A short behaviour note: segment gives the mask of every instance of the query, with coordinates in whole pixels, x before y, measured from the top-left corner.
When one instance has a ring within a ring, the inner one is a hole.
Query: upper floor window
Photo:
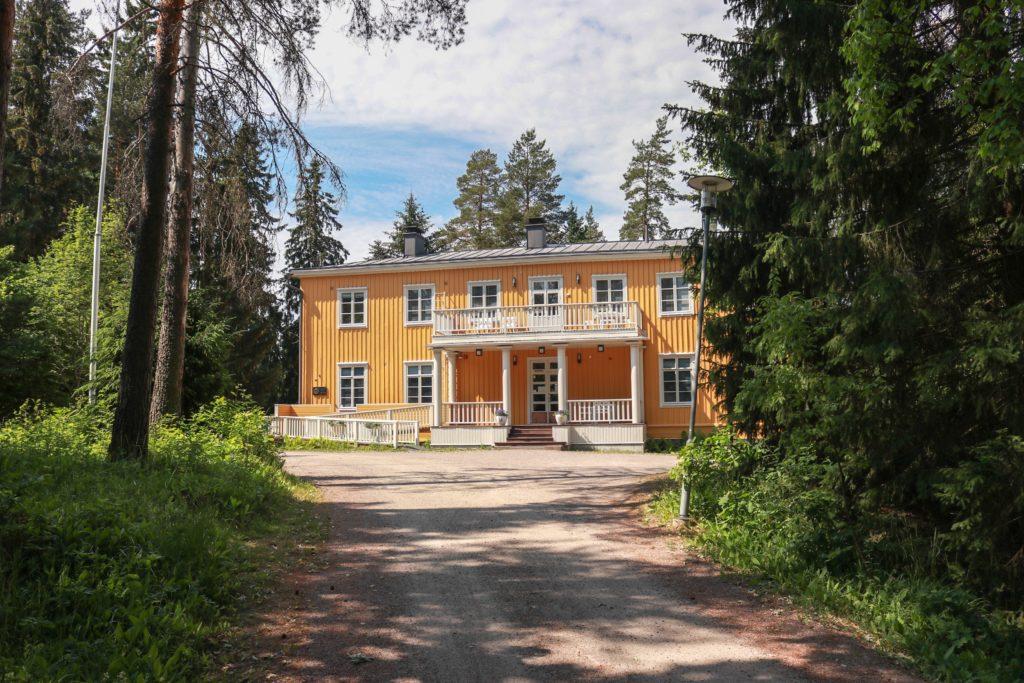
[[[660,361],[661,400],[663,406],[684,406],[692,404],[691,355],[681,355],[661,356]]]
[[[366,310],[367,288],[339,288],[337,292],[338,308],[338,327],[365,327],[367,318]]]
[[[690,287],[689,283],[685,280],[682,274],[676,273],[658,274],[658,310],[660,315],[668,316],[673,315],[690,315],[693,310]]]
[[[433,392],[433,363],[409,363],[405,365],[406,403],[431,403]]]
[[[623,275],[595,275],[593,278],[593,300],[598,303],[611,303],[624,302],[626,299],[626,277]]]
[[[427,324],[431,323],[435,296],[435,290],[434,285],[406,285],[405,290],[405,323],[411,325]]]
[[[473,282],[469,284],[469,306],[472,308],[494,308],[499,305],[500,289],[500,281],[489,281],[487,282]]]
[[[338,408],[353,409],[366,402],[366,384],[367,364],[338,364]]]

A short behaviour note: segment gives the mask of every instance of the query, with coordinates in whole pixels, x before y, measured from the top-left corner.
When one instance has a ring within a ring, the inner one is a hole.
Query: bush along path
[[[679,483],[685,476],[691,484],[691,525],[685,531],[691,543],[722,564],[755,579],[764,579],[805,607],[852,622],[887,651],[903,656],[929,678],[952,681],[1024,681],[1024,610],[1002,607],[981,589],[983,582],[957,571],[956,556],[943,547],[941,531],[904,512],[863,506],[846,515],[835,466],[805,453],[785,453],[764,442],[743,439],[727,428],[683,449],[671,483],[655,494],[648,510],[663,524],[675,520],[679,508]]]
[[[190,420],[159,426],[153,434],[150,463],[108,462],[105,455],[106,424],[85,410],[60,409],[24,414],[0,427],[0,680],[194,680],[213,666],[218,643],[262,593],[278,570],[320,537],[321,530],[311,514],[313,488],[284,473],[276,446],[267,435],[260,410],[221,399],[198,411]]]

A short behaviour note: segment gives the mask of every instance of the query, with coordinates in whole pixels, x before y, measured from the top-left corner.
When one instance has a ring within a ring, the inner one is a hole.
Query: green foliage
[[[496,248],[498,244],[497,240],[498,204],[504,182],[504,174],[497,164],[497,155],[488,149],[474,151],[467,162],[466,170],[456,181],[459,194],[452,202],[458,212],[434,237],[435,247],[440,251]]]
[[[233,610],[251,597],[257,582],[257,561],[266,562],[252,541],[309,531],[296,497],[306,490],[283,472],[274,444],[266,432],[263,415],[257,408],[220,399],[201,409],[188,421],[159,425],[153,433],[149,464],[106,461],[103,428],[88,412],[63,408],[23,414],[0,429],[0,669],[17,680],[194,680],[207,663],[212,637],[222,630]]]
[[[674,167],[676,159],[667,125],[668,117],[660,117],[656,122],[656,129],[649,139],[633,142],[635,152],[624,175],[624,181],[620,187],[624,192],[627,205],[619,235],[622,240],[641,240],[664,239],[674,236],[664,212],[665,206],[676,204],[683,196],[675,189],[676,181]]]
[[[563,227],[562,234],[557,237],[560,243],[580,243],[604,241],[604,236],[594,215],[592,206],[590,206],[584,215],[580,216],[577,208],[574,203],[570,202],[563,215]]]
[[[404,255],[404,236],[406,232],[414,232],[426,236],[433,226],[430,218],[414,194],[410,192],[403,205],[402,209],[396,212],[396,217],[392,229],[384,240],[375,240],[370,245],[370,259],[379,259],[400,256]],[[431,244],[428,237],[427,247],[429,252]]]
[[[543,139],[538,139],[535,129],[528,129],[515,141],[504,164],[505,183],[499,203],[499,221],[497,232],[498,246],[513,247],[525,245],[525,223],[533,218],[543,218],[550,229],[561,224],[562,218],[561,202],[564,196],[557,193],[562,178],[556,173],[557,162]],[[558,242],[557,236],[552,241]]]
[[[694,540],[719,562],[771,580],[807,604],[852,620],[886,647],[909,656],[928,676],[943,680],[1015,681],[1024,675],[1024,613],[1000,609],[969,588],[955,570],[957,559],[944,539],[936,536],[921,521],[894,509],[870,511],[851,521],[845,515],[840,465],[820,461],[811,447],[798,452],[783,452],[762,441],[742,440],[732,429],[724,429],[683,449],[672,477],[678,483],[684,476],[691,486],[691,514],[697,521]],[[677,483],[656,498],[651,511],[666,520],[674,516],[678,503]],[[1018,456],[1015,483],[1020,486]],[[1011,468],[995,461],[1001,472]]]

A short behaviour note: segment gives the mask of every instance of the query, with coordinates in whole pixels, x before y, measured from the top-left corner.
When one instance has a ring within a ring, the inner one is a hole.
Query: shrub
[[[83,680],[109,678],[188,680],[200,673],[209,655],[210,640],[255,583],[258,551],[250,541],[276,532],[279,525],[298,525],[297,484],[283,472],[259,412],[219,399],[187,421],[157,426],[151,440],[152,460],[146,463],[108,462],[105,457],[105,435],[86,412],[64,409],[25,414],[0,429],[0,669],[22,680]]]

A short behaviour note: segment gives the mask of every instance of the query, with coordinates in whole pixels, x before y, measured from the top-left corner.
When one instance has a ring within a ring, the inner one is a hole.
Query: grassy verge
[[[849,550],[841,538],[829,537],[822,530],[825,513],[807,499],[815,492],[797,490],[783,473],[762,472],[756,477],[718,480],[713,486],[692,489],[693,524],[681,532],[694,547],[729,569],[790,596],[800,607],[851,622],[883,650],[904,658],[929,679],[948,681],[1024,681],[1024,613],[998,609],[952,580],[943,581],[914,570],[912,566],[880,562],[854,570],[842,569],[838,557]],[[647,507],[648,518],[665,525],[673,524],[679,509],[679,479],[666,479],[653,495]]]
[[[152,438],[152,461],[107,463],[103,446],[106,431],[96,426],[96,417],[65,409],[19,419],[0,428],[0,680],[194,680],[209,668],[218,642],[245,607],[258,603],[271,578],[303,544],[314,544],[323,532],[311,514],[312,488],[284,473],[273,441],[266,436],[262,414],[219,400],[185,423],[156,428]]]
[[[391,446],[375,444],[358,444],[322,439],[312,439],[289,437],[284,437],[282,449],[287,450],[342,452],[357,451],[386,451],[395,452]]]

